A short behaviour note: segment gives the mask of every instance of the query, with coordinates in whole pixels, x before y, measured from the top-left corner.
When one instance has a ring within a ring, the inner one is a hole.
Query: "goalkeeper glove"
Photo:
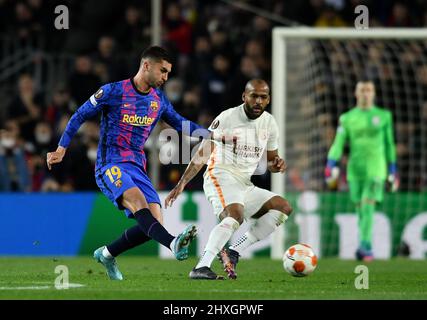
[[[397,167],[395,163],[393,163],[389,165],[388,170],[387,185],[387,189],[391,192],[395,192],[398,190],[400,182],[397,172]]]
[[[327,185],[329,189],[336,189],[338,186],[338,181],[340,170],[338,166],[337,165],[337,161],[330,159],[328,159],[326,167],[324,172],[325,174],[325,180]]]

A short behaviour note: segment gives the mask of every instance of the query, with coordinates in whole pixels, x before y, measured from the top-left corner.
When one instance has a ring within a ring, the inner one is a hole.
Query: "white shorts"
[[[205,173],[203,186],[206,197],[213,207],[214,214],[218,217],[223,211],[225,207],[233,203],[241,203],[244,207],[244,218],[248,219],[260,210],[264,203],[271,199],[273,197],[278,195],[268,190],[257,187],[250,182],[245,183],[227,171],[214,169],[214,170]]]

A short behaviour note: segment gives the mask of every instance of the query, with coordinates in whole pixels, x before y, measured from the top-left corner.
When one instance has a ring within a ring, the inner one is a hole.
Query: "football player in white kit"
[[[213,131],[214,139],[203,143],[190,162],[177,185],[169,194],[165,200],[165,207],[170,206],[184,189],[187,183],[207,164],[207,169],[204,174],[204,189],[206,197],[212,205],[215,213],[220,221],[211,231],[205,250],[197,265],[190,273],[190,279],[224,279],[209,268],[218,254],[229,278],[233,279],[237,277],[235,269],[241,252],[254,243],[267,237],[279,226],[284,223],[292,211],[289,202],[282,197],[270,191],[256,187],[250,180],[266,151],[268,169],[272,172],[284,172],[286,168],[285,162],[278,154],[278,131],[277,124],[272,115],[265,110],[270,101],[270,90],[268,84],[262,79],[253,79],[247,83],[242,96],[244,103],[239,106],[225,110],[213,121],[209,129]],[[250,226],[247,232],[228,248],[222,249],[245,219]]]

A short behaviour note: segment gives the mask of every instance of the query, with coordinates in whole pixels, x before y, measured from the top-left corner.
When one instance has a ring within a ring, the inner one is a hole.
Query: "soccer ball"
[[[283,266],[285,270],[293,276],[298,277],[303,277],[308,275],[312,273],[316,269],[317,263],[317,257],[312,249],[309,245],[305,244],[295,244],[288,249],[285,253],[283,257]]]

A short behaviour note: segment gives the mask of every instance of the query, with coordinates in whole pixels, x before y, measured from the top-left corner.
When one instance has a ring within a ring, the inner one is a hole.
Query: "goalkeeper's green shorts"
[[[375,200],[378,202],[382,202],[384,195],[384,186],[385,180],[353,180],[349,181],[349,185],[351,200],[356,203],[361,202],[362,199],[366,199]]]

